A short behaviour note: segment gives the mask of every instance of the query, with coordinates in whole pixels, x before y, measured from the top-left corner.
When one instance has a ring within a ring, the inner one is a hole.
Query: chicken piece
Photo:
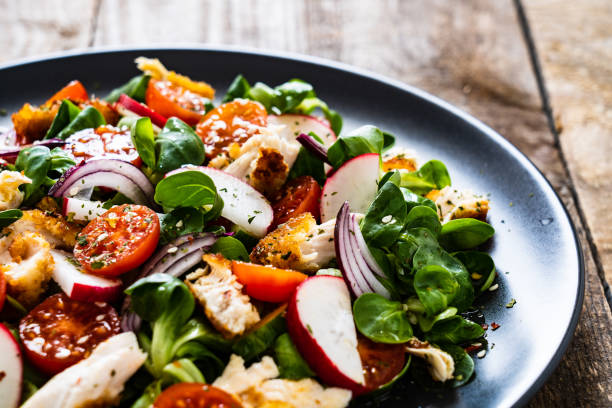
[[[485,198],[470,191],[460,191],[448,185],[441,190],[433,190],[425,196],[434,201],[437,207],[440,220],[444,223],[454,219],[465,218],[473,218],[484,221],[486,219],[489,207],[489,201]]]
[[[59,109],[61,101],[57,101],[48,106],[35,107],[27,103],[17,112],[13,114],[11,118],[14,126],[19,144],[27,144],[43,138],[50,127]]]
[[[318,226],[313,216],[309,213],[303,213],[278,226],[279,227],[260,240],[251,253],[250,258],[252,262],[287,269],[293,269],[306,272],[314,272],[326,265],[335,257],[335,251],[333,239],[335,224],[335,219],[328,221]]]
[[[120,394],[124,387],[125,382],[139,369],[146,359],[146,354],[140,350],[135,334],[131,332],[125,332],[112,337],[97,346],[89,357],[57,374],[23,404],[22,408],[102,407],[114,406],[119,403]]]
[[[410,171],[417,171],[418,165],[415,151],[399,147],[394,147],[385,153],[382,158],[383,162],[382,167],[383,171],[386,172],[396,169],[402,169]]]
[[[2,171],[0,174],[0,211],[18,208],[21,204],[25,194],[19,190],[18,187],[23,184],[28,184],[32,182],[32,180],[21,173],[16,171]]]
[[[138,69],[149,75],[154,79],[161,80],[167,80],[188,90],[210,99],[213,99],[215,91],[210,85],[204,82],[199,82],[191,80],[189,77],[179,74],[173,71],[168,71],[162,63],[157,59],[152,59],[144,57],[139,57],[135,60]]]
[[[205,254],[202,259],[207,264],[206,268],[200,268],[187,276],[185,282],[203,307],[206,315],[215,328],[221,332],[225,338],[232,338],[240,335],[261,320],[259,314],[255,307],[250,302],[250,298],[242,292],[242,285],[237,280],[231,269],[231,262],[220,255],[214,254]]]
[[[434,381],[444,382],[453,378],[454,368],[454,360],[448,353],[438,348],[433,347],[427,342],[422,342],[415,338],[413,338],[406,344],[406,352],[417,357],[422,358],[427,362],[429,371]]]
[[[67,221],[65,217],[61,216],[54,216],[37,209],[23,211],[23,216],[18,220],[3,230],[3,234],[17,234],[27,231],[35,231],[41,234],[52,247],[72,250],[76,242],[76,235],[80,232],[81,228],[77,225]]]
[[[230,145],[229,156],[223,154],[210,161],[209,166],[221,169],[230,174],[249,183],[260,192],[267,194],[280,188],[287,178],[289,170],[296,160],[301,145],[294,139],[290,140],[282,136],[280,131],[283,127],[271,125],[265,128],[259,127],[258,133],[254,134],[241,146],[236,144]]]
[[[275,378],[280,374],[273,359],[265,355],[260,362],[252,364],[247,370],[244,365],[244,361],[240,356],[232,355],[229,362],[222,375],[212,385],[237,396],[246,408],[258,407],[275,408],[342,408],[347,406],[351,398],[351,391],[338,388],[324,388],[316,381],[312,379],[303,379],[299,381],[294,381]]]
[[[40,234],[33,232],[24,232],[17,234],[11,234],[0,239],[0,269],[6,278],[8,293],[27,307],[35,305],[41,295],[46,289],[48,281],[51,279],[54,267],[54,261],[50,251],[50,245]]]

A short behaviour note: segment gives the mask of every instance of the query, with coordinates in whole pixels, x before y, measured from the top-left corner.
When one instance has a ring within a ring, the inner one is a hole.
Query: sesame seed
[[[477,353],[477,357],[481,359],[485,357],[486,353],[486,350],[481,350],[481,351]]]
[[[178,250],[178,248],[176,247],[172,247],[167,250],[167,253],[172,254],[177,252]]]
[[[498,289],[499,287],[499,285],[497,284],[492,285],[491,288],[490,286],[488,290],[490,291],[494,291]]]

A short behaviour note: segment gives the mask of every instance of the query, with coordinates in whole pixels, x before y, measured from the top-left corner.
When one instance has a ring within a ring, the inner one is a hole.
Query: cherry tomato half
[[[209,101],[209,99],[167,80],[160,80],[150,79],[145,95],[145,102],[154,111],[167,118],[173,117],[177,117],[191,126],[197,124],[206,112],[206,105]]]
[[[206,384],[196,383],[177,383],[164,390],[156,399],[153,405],[154,408],[173,408],[177,407],[186,408],[242,408],[241,403],[232,395],[218,388]]]
[[[232,261],[232,271],[240,283],[244,285],[245,292],[250,296],[258,300],[277,303],[288,301],[296,287],[303,281],[308,278],[308,275],[293,270],[276,268],[269,265],[261,265],[237,261]]]
[[[146,206],[131,204],[126,204],[112,208],[93,220],[79,233],[74,250],[74,256],[89,273],[109,276],[116,276],[136,268],[146,261],[156,248],[160,233],[160,224],[157,214]]]
[[[104,125],[95,129],[86,129],[75,133],[65,140],[69,143],[62,147],[75,161],[77,165],[87,159],[95,157],[111,158],[128,161],[137,166],[141,166],[142,162],[132,142],[129,128],[122,129],[108,125]]]
[[[317,220],[319,217],[319,201],[321,194],[321,188],[315,179],[310,176],[301,176],[286,183],[271,199],[274,216],[273,222],[270,228],[272,229],[281,224],[286,222],[291,218],[295,217],[306,212],[310,212]]]
[[[115,310],[109,305],[103,302],[90,303],[73,300],[62,293],[51,296],[34,308],[21,321],[19,327],[19,334],[29,361],[42,371],[48,374],[55,374],[89,356],[96,346],[108,338],[120,332],[120,320]]]
[[[6,294],[6,280],[4,274],[2,270],[0,270],[0,311],[2,311],[5,302]]]
[[[358,334],[358,351],[361,358],[365,378],[366,390],[372,391],[377,389],[393,380],[402,370],[405,364],[405,344],[386,344],[373,342],[361,334]]]
[[[72,101],[80,102],[88,100],[88,95],[86,90],[80,81],[74,80],[68,84],[52,96],[45,104],[47,106],[52,104],[53,102],[65,99],[69,99]]]
[[[264,107],[258,102],[242,99],[237,99],[233,101],[225,103],[207,113],[196,127],[196,133],[201,137],[206,149],[206,155],[208,159],[212,159],[222,153],[228,153],[230,145],[234,143],[241,145],[253,135],[259,133],[261,127],[267,126],[267,113]]]

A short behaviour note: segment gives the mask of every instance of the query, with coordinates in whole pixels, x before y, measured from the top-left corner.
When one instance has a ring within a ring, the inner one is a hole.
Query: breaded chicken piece
[[[11,118],[17,135],[17,141],[24,145],[43,138],[50,127],[61,105],[61,101],[57,101],[49,106],[34,107],[27,102],[17,113],[12,114]]]
[[[0,171],[0,211],[19,208],[24,198],[24,193],[20,191],[18,187],[23,184],[28,184],[32,182],[32,180],[21,173],[16,171],[7,171]]]
[[[217,157],[210,162],[210,166],[221,169],[230,174],[245,181],[264,194],[268,194],[280,188],[287,178],[289,170],[295,161],[299,152],[300,144],[295,139],[289,140],[279,134],[282,126],[270,126],[260,129],[260,133],[254,134],[241,146],[236,144],[229,147],[229,158],[224,154]]]
[[[257,310],[250,302],[250,298],[242,292],[242,285],[237,280],[231,269],[231,262],[220,255],[214,254],[203,254],[203,261],[207,264],[206,268],[198,269],[186,277],[185,282],[195,297],[203,307],[206,315],[215,328],[221,332],[225,338],[233,338],[240,335],[260,321],[260,316]]]
[[[465,218],[474,218],[483,221],[487,220],[486,219],[489,208],[489,201],[482,196],[477,195],[468,190],[464,191],[460,191],[448,185],[441,190],[433,190],[425,196],[434,201],[437,207],[440,220],[444,223],[454,219]]]
[[[308,272],[314,272],[326,265],[335,257],[335,251],[333,239],[335,224],[335,218],[320,225],[316,224],[314,217],[309,213],[303,213],[278,226],[278,228],[261,239],[250,254],[251,262],[268,265],[286,269],[293,269]]]
[[[50,251],[50,245],[40,234],[33,232],[24,232],[17,234],[11,234],[0,239],[0,269],[6,278],[7,286],[7,292],[27,307],[35,305],[46,288],[49,280],[51,279],[54,267],[54,261]]]
[[[432,346],[427,342],[422,342],[415,338],[412,338],[406,345],[406,352],[417,357],[424,359],[428,365],[428,370],[434,381],[444,382],[453,378],[454,368],[455,368],[453,358],[446,352],[438,348]]]
[[[18,220],[3,230],[3,234],[18,234],[24,232],[35,232],[40,233],[51,246],[65,249],[72,250],[76,242],[76,236],[82,228],[77,225],[67,221],[64,216],[54,216],[37,209],[23,211],[23,216]]]
[[[212,385],[232,394],[241,401],[245,408],[342,408],[347,406],[351,398],[351,391],[333,387],[325,388],[316,381],[309,378],[297,381],[278,379],[279,371],[273,359],[265,355],[260,362],[253,363],[249,368],[245,368],[244,360],[236,355],[232,355],[228,364],[220,377],[218,377]]]
[[[383,160],[382,168],[384,172],[387,172],[396,169],[402,169],[410,171],[416,171],[418,167],[417,157],[415,152],[409,149],[399,147],[395,147],[383,154],[382,162]]]

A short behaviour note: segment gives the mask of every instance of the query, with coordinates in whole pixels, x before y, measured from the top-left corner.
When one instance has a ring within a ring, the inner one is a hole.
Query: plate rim
[[[525,406],[556,370],[574,336],[584,303],[586,272],[585,268],[584,253],[576,226],[561,198],[543,172],[518,148],[494,129],[472,115],[443,99],[417,87],[361,67],[325,58],[300,53],[252,47],[239,46],[226,44],[176,43],[162,43],[151,44],[134,44],[122,46],[110,45],[111,46],[80,47],[65,51],[53,52],[9,61],[0,64],[0,77],[5,70],[36,64],[88,55],[159,51],[176,51],[228,53],[271,58],[322,66],[375,81],[385,85],[394,87],[439,107],[469,124],[491,139],[507,151],[532,174],[536,174],[547,187],[562,210],[572,232],[578,263],[578,285],[572,314],[562,339],[550,360],[542,371],[522,395],[512,403],[512,407]]]

